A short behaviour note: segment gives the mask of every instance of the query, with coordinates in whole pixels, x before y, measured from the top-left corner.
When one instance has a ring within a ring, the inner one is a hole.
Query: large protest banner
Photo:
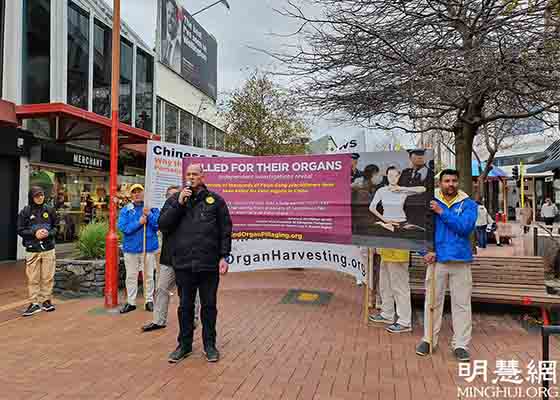
[[[300,267],[313,268],[324,268],[346,273],[361,278],[365,277],[365,267],[367,260],[367,255],[356,246],[298,241],[279,241],[271,239],[242,239],[233,241],[232,248],[232,254],[229,260],[232,272],[237,272],[267,269]],[[182,158],[191,156],[193,160],[203,161],[205,157],[245,157],[241,155],[214,150],[157,141],[148,141],[146,160],[146,180],[145,184],[146,202],[152,207],[162,207],[165,201],[165,193],[167,188],[172,185],[182,185]]]
[[[347,181],[351,171],[351,159],[349,155],[282,156],[204,159],[200,161],[204,169],[207,185],[210,190],[222,195],[227,201],[234,226],[234,238],[265,239],[278,239],[347,244],[351,243],[350,186]],[[193,158],[184,158],[184,169],[193,162]]]
[[[230,271],[234,272],[301,267],[312,269],[316,268],[333,270],[354,276],[358,280],[363,281],[366,276],[367,254],[367,248],[360,249],[358,246],[281,240],[238,239],[232,242],[232,254],[227,260],[230,265]]]
[[[430,248],[433,240],[433,218],[428,202],[433,199],[434,175],[431,165],[431,153],[423,150],[408,151],[326,155],[232,158],[222,157],[203,160],[207,186],[224,197],[229,205],[234,225],[234,238],[264,238],[346,244],[352,243],[360,246],[410,249],[419,250]],[[183,162],[184,169],[195,160],[186,157]]]

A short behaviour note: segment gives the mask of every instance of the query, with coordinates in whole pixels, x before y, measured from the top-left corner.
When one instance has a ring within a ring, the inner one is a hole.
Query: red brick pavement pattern
[[[176,366],[167,363],[167,354],[176,347],[177,320],[172,311],[168,329],[148,334],[140,333],[139,327],[150,319],[150,314],[139,310],[124,316],[93,313],[92,309],[102,306],[102,299],[90,299],[62,304],[56,312],[0,323],[0,400],[74,400],[78,399],[161,400],[181,399],[352,400],[392,400],[457,399],[457,384],[465,385],[464,379],[457,376],[457,365],[447,347],[451,333],[449,316],[445,318],[439,351],[429,359],[415,356],[414,347],[421,337],[421,325],[418,321],[413,334],[390,335],[381,328],[363,326],[361,316],[362,291],[348,278],[332,272],[302,271],[232,273],[222,280],[219,302],[219,345],[223,358],[218,364],[208,364],[202,356],[200,334],[198,329],[194,355]],[[472,354],[474,359],[487,359],[492,368],[497,359],[518,360],[523,365],[540,356],[540,337],[527,334],[511,317],[475,314]],[[331,303],[325,306],[285,305],[279,303],[288,288],[328,290],[335,293]],[[558,342],[553,343],[553,358],[560,359]]]

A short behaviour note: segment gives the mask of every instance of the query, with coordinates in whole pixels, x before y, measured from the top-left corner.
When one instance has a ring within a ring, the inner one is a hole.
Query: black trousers
[[[555,218],[553,217],[545,217],[544,220],[545,221],[545,225],[552,226],[555,220]]]
[[[193,340],[195,309],[195,301],[197,290],[199,291],[201,306],[202,335],[204,348],[213,347],[216,345],[217,298],[217,292],[219,284],[219,271],[206,271],[194,272],[191,270],[175,270],[179,296],[180,296],[180,304],[178,308],[179,334],[178,340],[179,344],[188,348],[192,346]]]

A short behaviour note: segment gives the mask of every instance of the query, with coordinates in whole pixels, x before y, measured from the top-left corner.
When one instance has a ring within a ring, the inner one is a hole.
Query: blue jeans
[[[486,248],[487,246],[488,239],[486,229],[487,229],[487,225],[482,225],[484,226],[477,226],[476,229],[476,237],[478,245],[481,248]]]

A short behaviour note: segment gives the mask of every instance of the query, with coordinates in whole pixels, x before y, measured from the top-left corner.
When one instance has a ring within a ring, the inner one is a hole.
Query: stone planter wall
[[[56,263],[56,269],[54,279],[54,293],[60,295],[67,297],[96,296],[104,296],[105,280],[105,260],[86,260],[64,259],[59,259]],[[119,288],[124,287],[124,281],[125,275],[124,262],[121,258],[119,268]]]

